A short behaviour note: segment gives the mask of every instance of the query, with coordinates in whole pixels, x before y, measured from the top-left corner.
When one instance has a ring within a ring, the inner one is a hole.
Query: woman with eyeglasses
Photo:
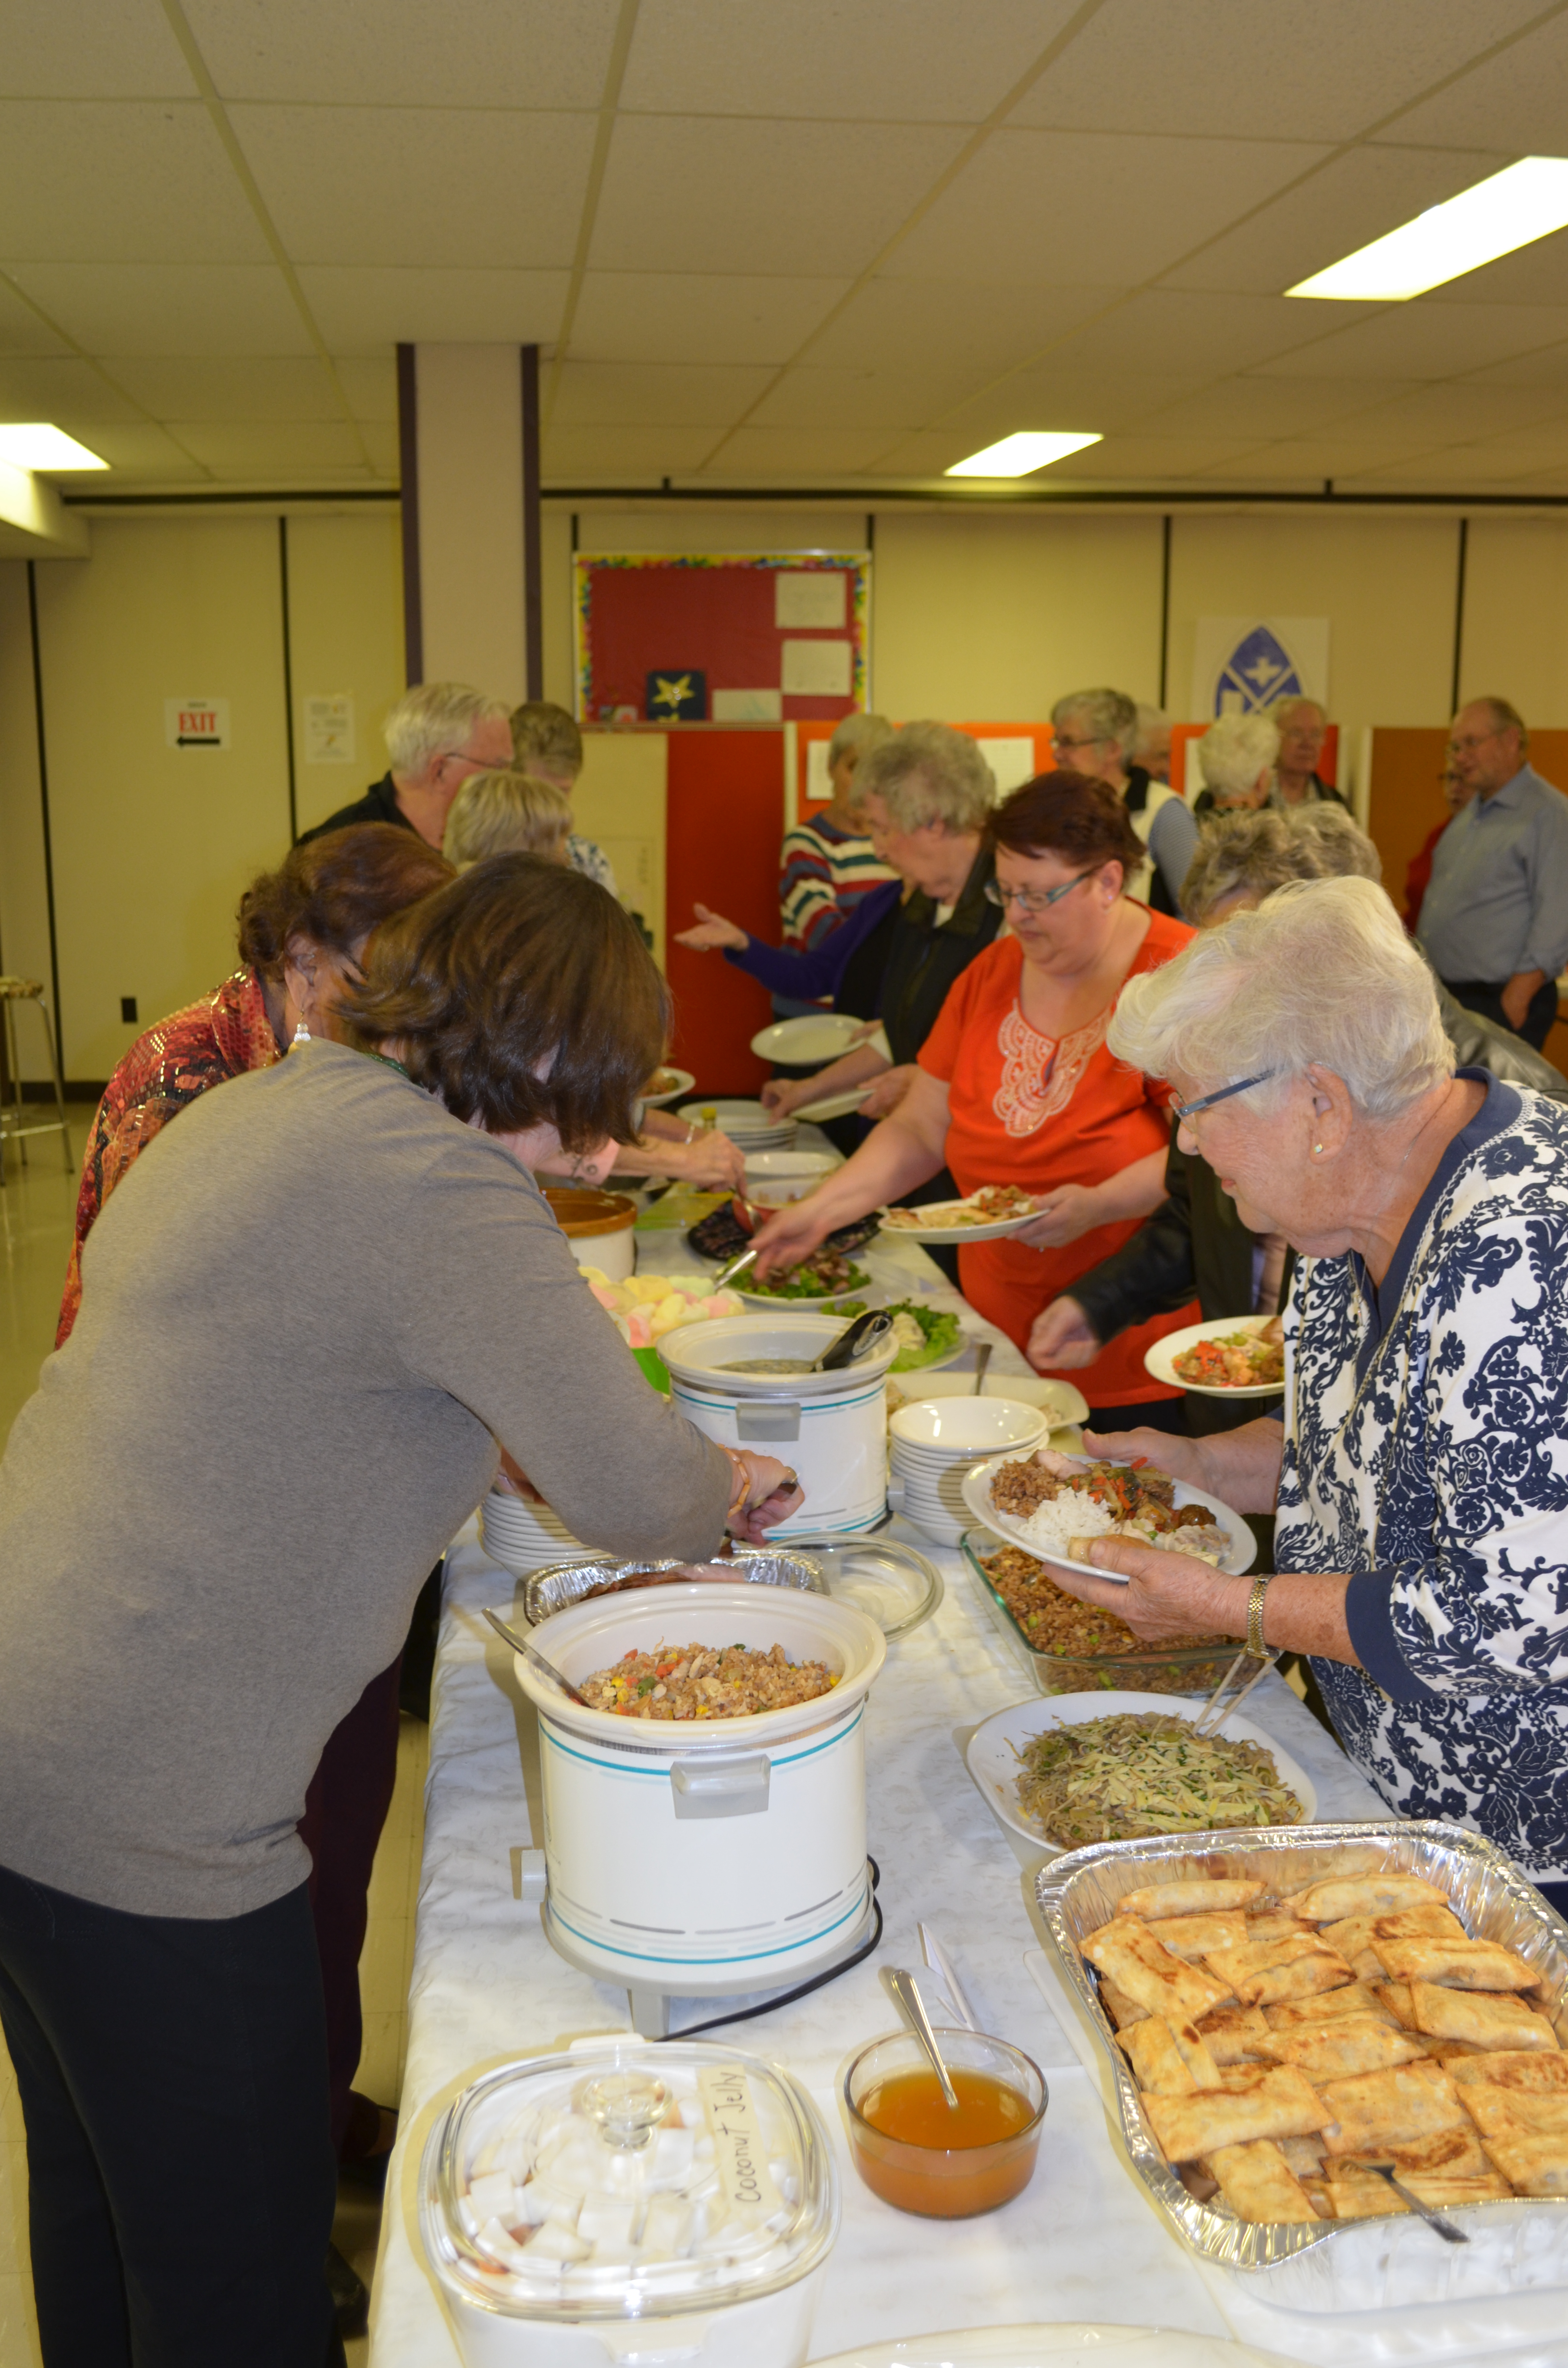
[[[986,894],[1005,914],[1009,931],[976,957],[950,989],[898,1109],[816,1193],[776,1215],[759,1234],[759,1272],[795,1263],[832,1229],[906,1193],[947,1165],[962,1194],[994,1185],[1019,1185],[1040,1200],[1040,1213],[1019,1235],[960,1249],[960,1285],[972,1305],[1026,1350],[1039,1311],[1123,1242],[1164,1197],[1167,1093],[1110,1056],[1105,1038],[1118,998],[1128,978],[1160,967],[1192,938],[1192,929],[1129,899],[1122,884],[1143,853],[1122,801],[1109,785],[1061,770],[1027,782],[994,812],[986,835],[996,870]],[[1144,1349],[1196,1315],[1185,1306],[1118,1336],[1079,1376],[1099,1429],[1117,1429],[1139,1422],[1179,1428],[1181,1399],[1145,1372]]]

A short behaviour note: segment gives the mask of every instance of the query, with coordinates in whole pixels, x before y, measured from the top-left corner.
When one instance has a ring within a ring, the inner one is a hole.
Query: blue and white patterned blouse
[[[1391,1808],[1406,1816],[1456,1818],[1496,1841],[1537,1881],[1568,1874],[1568,1110],[1468,1069],[1489,1091],[1473,1122],[1456,1138],[1406,1229],[1383,1284],[1374,1287],[1358,1255],[1301,1262],[1287,1316],[1286,1437],[1278,1508],[1276,1568],[1350,1574],[1346,1621],[1362,1668],[1317,1658],[1312,1664],[1345,1749]]]

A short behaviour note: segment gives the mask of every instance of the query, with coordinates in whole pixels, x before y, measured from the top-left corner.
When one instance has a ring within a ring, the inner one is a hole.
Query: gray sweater
[[[721,1541],[733,1475],[727,1458],[649,1387],[585,1285],[534,1182],[500,1144],[458,1122],[395,1070],[323,1042],[206,1095],[156,1138],[106,1204],[86,1245],[80,1320],[17,1419],[0,1471],[0,1864],[74,1895],[131,1912],[194,1918],[236,1917],[282,1896],[309,1873],[295,1827],[322,1746],[367,1684],[398,1652],[420,1581],[491,1483],[502,1441],[578,1535],[621,1553],[707,1555]]]

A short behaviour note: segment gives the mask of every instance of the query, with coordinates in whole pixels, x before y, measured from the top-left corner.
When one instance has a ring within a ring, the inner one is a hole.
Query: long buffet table
[[[1277,2310],[1200,2270],[1146,2203],[1113,2148],[1091,2052],[1069,2007],[1051,2012],[1032,1911],[1035,1854],[1000,1826],[967,1775],[960,1747],[977,1723],[1033,1690],[977,1597],[960,1556],[893,1524],[942,1569],[946,1599],[924,1625],[893,1644],[869,1701],[867,1741],[869,1846],[880,1865],[884,1938],[876,1956],[809,1998],[713,2036],[784,2062],[809,2087],[838,2146],[845,2212],[812,2342],[813,2359],[943,2330],[1066,2321],[1178,2328],[1214,2340],[1219,2363],[1230,2337],[1286,2358],[1327,2364],[1442,2362],[1449,2368],[1505,2357],[1530,2368],[1568,2368],[1565,2295],[1324,2318]],[[434,1693],[425,1846],[399,2138],[389,2177],[371,2315],[372,2368],[457,2368],[460,2355],[422,2255],[415,2212],[418,2163],[433,2122],[482,2068],[629,2024],[627,1995],[569,1967],[546,1941],[537,1903],[524,1896],[524,1856],[540,1839],[537,1729],[506,1648],[479,1617],[486,1604],[515,1616],[520,1584],[484,1557],[471,1524],[449,1553]],[[1051,2097],[1034,2181],[1003,2211],[968,2222],[914,2221],[871,2196],[852,2168],[837,2107],[837,2080],[851,2052],[900,2020],[879,1978],[881,1965],[921,1966],[917,1922],[930,1924],[950,1952],[980,2022],[1026,2049],[1046,2071]],[[1272,1674],[1254,1691],[1246,1709],[1310,1773],[1324,1821],[1387,1813],[1292,1691]],[[905,1243],[873,1254],[891,1283],[960,1311],[969,1334],[994,1340],[994,1372],[1026,1370],[1016,1349],[972,1314],[917,1248]],[[640,1263],[660,1272],[689,1263],[658,1237]],[[705,2020],[715,2001],[677,2002],[675,2024]]]

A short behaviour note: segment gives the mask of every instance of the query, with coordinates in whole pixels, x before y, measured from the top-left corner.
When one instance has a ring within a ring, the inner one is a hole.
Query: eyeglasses
[[[1054,731],[1051,735],[1053,747],[1058,750],[1072,750],[1108,744],[1103,735],[1093,735],[1086,737],[1076,737]]]
[[[994,879],[985,883],[983,893],[988,901],[1006,910],[1009,905],[1015,905],[1022,912],[1032,915],[1048,909],[1103,867],[1095,866],[1067,882],[1043,892],[1006,886]]]
[[[1174,1106],[1174,1115],[1179,1122],[1185,1122],[1193,1116],[1228,1099],[1271,1078],[1279,1073],[1271,1070],[1260,1073],[1232,1084],[1186,1104]]]

